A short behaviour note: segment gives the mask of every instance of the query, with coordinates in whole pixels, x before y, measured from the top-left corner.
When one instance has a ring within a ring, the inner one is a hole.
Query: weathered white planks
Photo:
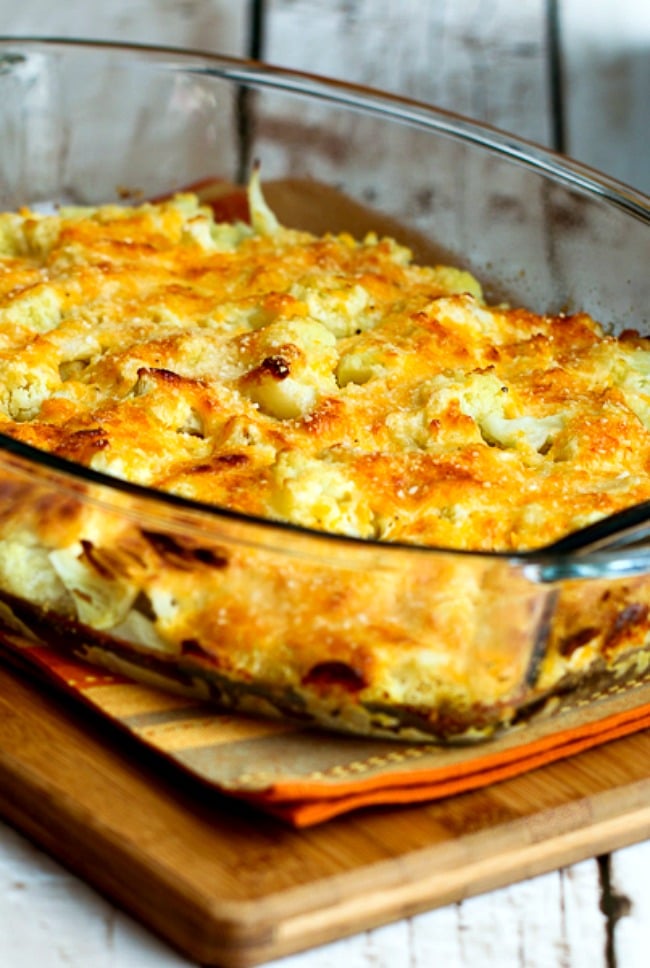
[[[265,55],[270,61],[392,90],[484,121],[548,145],[553,136],[547,0],[436,0],[266,0]],[[606,968],[606,921],[599,908],[600,886],[596,861],[586,863],[274,963],[279,968],[413,968],[485,966],[540,968]],[[567,152],[646,191],[650,191],[650,154],[648,150],[650,73],[650,5],[644,0],[558,0]],[[188,963],[4,825],[0,824],[0,964],[9,968],[89,968],[179,968]],[[244,54],[248,41],[249,0],[118,0],[102,5],[81,0],[55,4],[48,0],[0,0],[3,33],[75,36],[170,44]],[[646,968],[650,935],[650,843],[621,850],[612,857],[613,889],[630,900],[614,929],[614,951],[620,968]]]
[[[545,0],[516,3],[511,0],[470,0],[461,4],[446,0],[430,3],[412,0],[267,0],[269,16],[266,29],[265,57],[273,63],[337,77],[402,94],[481,120],[539,142],[548,143],[551,131],[546,52]]]
[[[368,120],[333,122],[321,106],[300,112],[301,135],[292,149],[278,151],[272,143],[273,123],[267,125],[270,135],[259,148],[263,166],[281,156],[278,166],[334,185],[337,181],[336,162],[345,152],[355,153],[355,179],[345,189],[392,215],[405,218],[451,253],[445,257],[457,262],[469,253],[472,268],[487,285],[490,296],[554,311],[579,305],[608,325],[630,325],[647,319],[647,283],[638,277],[621,299],[620,277],[642,243],[608,215],[585,211],[581,201],[527,178],[526,173],[488,158],[477,162],[471,152],[449,142],[431,149],[431,141],[412,129],[399,138]],[[461,4],[443,0],[429,4],[414,0],[268,0],[263,54],[271,62],[387,89],[447,108],[552,147],[557,138],[571,144],[592,122],[591,111],[567,111],[558,129],[556,99],[572,91],[570,65],[582,63],[580,25],[591,18],[583,3],[581,20],[572,0],[558,0],[559,17],[552,16],[554,5],[547,0],[473,0]],[[646,88],[628,84],[630,118],[647,112]],[[599,151],[602,139],[582,142],[582,156],[596,166],[607,159]],[[630,178],[640,180],[648,155],[631,151]],[[549,261],[548,244],[555,220],[563,225],[561,245]],[[589,271],[595,257],[612,268],[601,275],[595,288]],[[619,37],[618,15],[611,0],[605,2],[615,33]],[[601,13],[598,35],[604,45],[607,30]],[[320,149],[324,130],[330,139],[329,155]],[[565,70],[558,73],[558,45]]]
[[[100,4],[83,0],[68,0],[64,3],[53,3],[49,0],[28,0],[19,4],[11,0],[0,0],[1,33],[10,36],[24,35],[84,38],[191,47],[238,55],[245,50],[249,2],[245,0],[232,3],[227,0],[115,0],[111,3]]]
[[[646,968],[649,960],[650,930],[650,889],[649,885],[650,857],[650,841],[619,851],[612,855],[611,866],[611,877],[613,890],[620,899],[617,904],[620,916],[614,930],[614,947],[618,968]]]
[[[640,0],[560,0],[560,31],[563,47],[565,102],[567,134],[566,153],[650,194],[650,3]]]
[[[546,0],[471,0],[461,3],[445,0],[430,4],[418,0],[268,0],[265,57],[280,64],[355,81],[420,99],[496,126],[547,146],[553,146],[554,130],[552,91],[554,87],[551,4]],[[650,153],[647,145],[650,131],[650,5],[643,0],[558,0],[557,37],[561,72],[559,93],[564,96],[564,147],[568,154],[645,192],[650,191]]]
[[[405,94],[489,123],[548,146],[553,138],[550,65],[548,0],[477,0],[424,2],[420,0],[265,0],[264,55],[268,60],[291,67],[331,75]],[[650,153],[647,146],[650,127],[650,5],[643,0],[558,0],[558,22],[564,98],[566,149],[569,154],[646,192],[650,191]],[[251,0],[130,0],[101,5],[74,0],[59,5],[46,0],[27,0],[21,4],[0,0],[3,33],[88,37],[185,46],[236,54],[247,52]]]

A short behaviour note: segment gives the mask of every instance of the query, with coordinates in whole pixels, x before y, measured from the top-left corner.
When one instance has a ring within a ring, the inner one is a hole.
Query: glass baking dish
[[[507,729],[643,681],[650,672],[650,547],[642,544],[613,551],[482,553],[402,546],[330,535],[237,514],[111,478],[4,437],[0,439],[0,634],[45,642],[135,677],[257,714],[284,715],[327,728],[413,740],[466,741]],[[165,196],[188,185],[245,184],[254,161],[261,159],[269,200],[284,223],[318,232],[378,228],[409,244],[419,261],[440,260],[466,267],[482,280],[489,300],[504,299],[545,313],[582,309],[613,330],[649,328],[649,199],[567,159],[431,107],[332,81],[214,55],[90,42],[8,38],[0,42],[0,208],[49,210],[56,203],[91,204]]]

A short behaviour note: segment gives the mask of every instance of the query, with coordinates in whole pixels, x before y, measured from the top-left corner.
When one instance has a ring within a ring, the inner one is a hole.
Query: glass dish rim
[[[480,145],[558,182],[600,197],[650,225],[650,195],[570,157],[486,123],[473,120],[457,112],[395,93],[322,75],[279,66],[262,61],[195,48],[70,37],[0,34],[0,52],[13,44],[36,47],[87,50],[95,48],[118,53],[169,60],[168,69],[210,74],[224,79],[312,97],[438,131],[453,139]]]
[[[169,71],[204,74],[229,81],[310,97],[442,133],[452,139],[474,144],[552,180],[603,200],[650,227],[650,196],[582,163],[503,130],[440,107],[397,94],[325,76],[273,65],[262,61],[193,48],[74,37],[1,34],[0,55],[14,47],[51,50],[107,50],[144,62],[166,63]],[[0,466],[5,453],[54,472],[68,483],[79,481],[141,499],[165,509],[183,510],[218,520],[236,522],[269,533],[351,547],[379,550],[384,554],[439,555],[506,563],[522,568],[533,581],[552,582],[567,578],[602,578],[623,577],[650,572],[650,546],[622,550],[556,553],[544,546],[529,550],[499,551],[456,549],[452,547],[389,542],[317,530],[287,522],[246,514],[121,479],[49,453],[0,433]]]

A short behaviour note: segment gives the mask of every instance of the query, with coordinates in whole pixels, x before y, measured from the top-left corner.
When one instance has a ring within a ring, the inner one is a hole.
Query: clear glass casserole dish
[[[550,549],[515,553],[457,551],[348,538],[250,517],[109,477],[2,436],[0,440],[0,633],[40,639],[140,679],[197,694],[237,709],[292,717],[329,728],[407,739],[472,740],[553,712],[567,701],[596,702],[603,691],[646,679],[650,665],[650,548],[642,545],[583,554]],[[649,240],[650,206],[646,198],[568,160],[436,109],[326,80],[212,55],[81,42],[6,39],[0,42],[0,210],[45,209],[59,203],[83,205],[166,196],[191,184],[246,182],[253,161],[261,158],[265,178],[284,187],[270,196],[281,221],[316,231],[344,231],[369,219],[410,245],[421,262],[437,257],[468,268],[484,283],[487,295],[548,313],[581,309],[615,330],[648,328],[650,307]]]

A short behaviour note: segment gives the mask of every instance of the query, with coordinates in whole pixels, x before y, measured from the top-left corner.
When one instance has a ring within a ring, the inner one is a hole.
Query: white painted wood
[[[372,86],[418,99],[489,123],[542,143],[548,143],[550,135],[545,18],[546,0],[528,0],[523,4],[510,0],[439,0],[435,3],[412,0],[269,0],[270,19],[266,29],[265,58],[275,63]]]
[[[267,30],[266,57],[275,63],[355,81],[420,99],[485,122],[545,145],[553,144],[549,4],[543,0],[478,0],[425,2],[413,0],[268,0],[272,17]],[[559,0],[559,35],[565,99],[566,153],[643,191],[650,192],[650,54],[650,3],[640,0]]]
[[[560,21],[566,90],[567,152],[574,157],[650,194],[650,3],[643,0],[562,0]]]
[[[617,852],[613,855],[611,873],[614,891],[621,896],[621,916],[617,923],[615,933],[615,957],[620,968],[646,968],[650,960],[650,841]]]
[[[268,0],[267,57],[275,62],[385,88],[481,119],[546,144],[552,135],[545,0],[325,0]],[[467,966],[605,968],[605,922],[600,910],[597,863],[592,861],[273,963],[280,968],[463,968]],[[560,0],[560,21],[565,80],[568,149],[571,154],[643,189],[650,190],[648,131],[650,5],[644,0]],[[5,968],[180,968],[191,965],[5,825],[0,822],[0,964]],[[235,53],[244,52],[248,0],[117,0],[103,4],[81,0],[56,4],[49,0],[0,0],[2,33],[75,36],[170,44]],[[619,968],[646,968],[650,935],[650,846],[649,842],[615,853],[612,864],[614,888],[629,898],[630,906],[615,928],[615,951]]]
[[[438,105],[516,133],[528,139],[547,143],[552,132],[545,0],[516,4],[511,0],[472,0],[462,3],[445,0],[432,4],[409,0],[268,0],[269,18],[265,32],[264,57],[275,63],[376,87]],[[340,158],[346,151],[355,155],[354,178],[347,181],[344,190],[397,218],[406,219],[426,236],[451,250],[444,258],[455,262],[472,252],[472,269],[486,282],[496,281],[500,296],[540,305],[534,294],[516,290],[527,266],[536,265],[535,283],[544,294],[552,290],[552,278],[543,276],[543,232],[548,202],[544,192],[521,187],[525,173],[510,166],[499,166],[484,156],[477,162],[465,146],[439,141],[433,154],[427,135],[411,128],[398,138],[373,118],[332,120],[320,104],[300,112],[301,128],[293,150],[272,145],[273,123],[266,125],[271,135],[258,149],[266,175],[285,171],[337,185]],[[323,132],[327,132],[328,142],[322,152]]]
[[[229,54],[244,53],[249,0],[239,0],[233,3],[228,0],[114,0],[108,3],[99,3],[95,0],[67,0],[57,3],[47,0],[0,0],[0,33],[9,36],[27,35],[83,38],[191,47]]]
[[[17,159],[12,167],[21,174],[11,182],[16,193],[9,204],[22,204],[23,186],[29,186],[30,197],[46,201],[59,193],[51,187],[68,178],[60,168],[69,159],[76,166],[74,203],[87,204],[112,197],[118,185],[134,191],[163,192],[206,176],[211,165],[205,145],[206,128],[200,79],[185,82],[182,95],[195,113],[192,138],[174,139],[174,151],[163,150],[163,141],[174,127],[173,81],[154,98],[151,93],[136,86],[131,78],[108,68],[102,72],[87,64],[69,90],[60,90],[44,66],[30,79],[31,117],[32,134],[24,141],[30,148],[21,152],[19,135],[11,146]],[[249,1],[231,3],[227,0],[118,0],[112,3],[78,0],[54,3],[49,0],[0,0],[0,31],[9,36],[71,37],[195,48],[228,54],[244,54],[247,48]],[[57,114],[62,98],[74,100],[78,116],[93,120],[92,133],[80,124],[73,142]],[[118,141],[113,124],[103,125],[97,115],[96,92],[104,93],[104,100],[123,120]],[[159,143],[156,185],[150,181],[151,159],[138,148],[138,131],[149,130],[149,143]],[[113,156],[108,185],[98,179],[96,159],[102,161],[109,153]],[[232,129],[232,121],[221,111],[218,116],[224,135]],[[164,127],[160,124],[160,111],[168,110]],[[11,112],[11,97],[1,109]],[[236,164],[233,153],[227,172]],[[191,130],[184,121],[184,132]]]

